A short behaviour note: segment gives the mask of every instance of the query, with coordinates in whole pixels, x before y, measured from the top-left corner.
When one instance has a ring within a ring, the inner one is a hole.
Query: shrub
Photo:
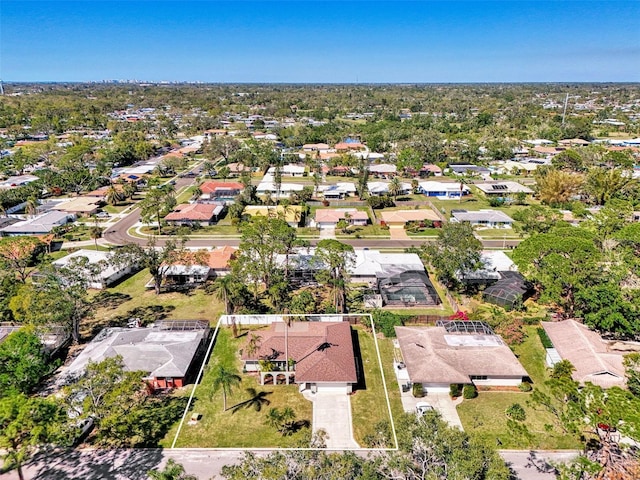
[[[372,315],[373,320],[376,327],[381,332],[388,338],[395,338],[396,334],[394,328],[396,326],[403,326],[403,321],[401,316],[387,311],[376,310]]]
[[[507,416],[514,420],[521,421],[526,421],[526,413],[523,407],[518,403],[514,403],[507,408],[505,412]]]
[[[450,395],[452,398],[456,398],[460,396],[461,394],[461,386],[458,384],[451,384],[450,387]]]
[[[544,328],[540,327],[537,328],[537,333],[539,337],[544,348],[553,348],[553,345]]]
[[[476,398],[478,394],[476,386],[472,384],[468,384],[463,386],[463,398],[466,399],[471,399]]]
[[[417,398],[421,398],[424,396],[423,385],[420,383],[414,383],[412,387],[413,391],[413,396]]]
[[[532,390],[532,386],[531,383],[527,382],[523,382],[518,385],[519,390],[523,392],[529,392]]]

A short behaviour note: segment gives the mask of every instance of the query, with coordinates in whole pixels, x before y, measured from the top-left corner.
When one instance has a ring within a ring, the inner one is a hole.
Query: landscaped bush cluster
[[[544,348],[553,348],[553,345],[544,328],[540,327],[537,328],[537,333],[539,337]]]
[[[381,311],[377,310],[372,314],[373,320],[377,329],[383,333],[387,338],[395,338],[396,334],[394,328],[396,326],[401,326],[404,324],[402,316],[386,311]]]
[[[423,385],[420,383],[414,383],[412,388],[413,390],[413,396],[417,398],[422,398],[424,395]]]
[[[458,384],[451,384],[450,387],[450,395],[452,398],[456,398],[460,396],[461,394],[461,386]]]
[[[478,394],[476,386],[472,384],[468,384],[463,386],[463,398],[466,399],[471,399],[476,398]]]
[[[526,421],[526,413],[523,407],[518,403],[514,403],[507,408],[505,412],[507,416],[514,420],[521,421]]]
[[[519,390],[523,392],[529,392],[532,390],[532,386],[531,383],[527,382],[523,382],[518,385]]]

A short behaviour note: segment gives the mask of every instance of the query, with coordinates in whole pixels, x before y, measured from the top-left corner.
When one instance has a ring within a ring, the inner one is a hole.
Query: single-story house
[[[421,168],[418,173],[421,178],[424,178],[430,176],[442,176],[442,170],[439,166],[432,164],[424,164]]]
[[[517,194],[519,193],[532,194],[533,190],[514,181],[500,181],[496,182],[475,184],[476,187],[488,196],[495,196],[502,197]]]
[[[301,184],[287,183],[284,182],[280,183],[279,187],[276,185],[274,175],[270,173],[266,173],[261,181],[256,188],[256,193],[259,195],[273,195],[279,197],[287,197],[296,192],[301,192],[304,188],[305,185]]]
[[[306,170],[306,167],[303,165],[287,164],[282,166],[281,170],[282,176],[299,177],[303,177]],[[268,171],[270,173],[275,174],[275,167],[270,167]]]
[[[75,221],[75,215],[66,212],[54,211],[50,211],[45,214],[9,225],[1,230],[2,234],[6,236],[29,235],[41,235],[50,233],[56,227]]]
[[[233,162],[235,163],[230,163],[226,165],[229,169],[230,174],[228,175],[231,177],[239,177],[244,173],[248,173],[249,175],[252,171],[251,167],[245,165],[241,163],[237,163]]]
[[[456,321],[438,322],[436,327],[394,327],[402,355],[402,362],[407,371],[410,383],[421,384],[425,392],[449,392],[450,384],[474,384],[478,386],[518,386],[528,375],[511,350],[498,335],[494,334],[490,327],[482,322]]]
[[[367,183],[367,188],[370,195],[380,196],[389,195],[389,182],[380,182],[374,181]],[[400,182],[400,190],[399,194],[402,195],[410,194],[413,190],[411,184],[406,182]]]
[[[334,185],[324,186],[320,186],[319,189],[322,193],[324,198],[328,200],[338,200],[343,199],[347,197],[355,195],[357,191],[354,183],[350,182],[339,182]]]
[[[79,197],[75,197],[59,204],[55,205],[52,209],[53,210],[74,214],[77,216],[88,216],[96,214],[103,204],[102,199],[91,196],[81,196]]]
[[[468,195],[471,193],[469,187],[463,183],[453,182],[429,181],[422,182],[419,182],[419,191],[429,197],[435,197],[439,199],[458,199],[462,196]]]
[[[490,171],[488,168],[476,165],[468,164],[451,164],[448,168],[454,173],[460,175],[476,175],[481,176],[490,175]]]
[[[230,272],[230,262],[234,257],[237,249],[229,246],[215,248],[209,251],[203,250],[197,250],[185,252],[180,259],[175,261],[164,269],[163,276],[163,284],[175,286],[180,285],[184,286],[201,284],[210,279],[228,275]],[[147,288],[153,287],[153,280],[147,284]]]
[[[396,165],[388,164],[371,164],[368,168],[371,175],[378,178],[389,178],[395,176],[397,173],[397,169]]]
[[[489,209],[482,209],[477,211],[455,210],[451,211],[452,216],[451,221],[460,223],[469,222],[473,227],[494,228],[512,228],[514,220],[503,212]]]
[[[456,276],[459,281],[469,284],[490,284],[501,279],[500,272],[513,271],[517,271],[517,267],[514,263],[503,251],[495,250],[483,250],[481,254],[482,267],[472,271],[460,271],[456,272]]]
[[[109,252],[85,249],[81,249],[52,262],[52,265],[57,268],[72,268],[81,274],[87,279],[89,288],[100,289],[106,288],[120,279],[134,271],[136,267],[132,265],[121,265],[112,263],[113,254]]]
[[[357,151],[366,150],[366,146],[361,143],[357,142],[340,142],[334,145],[334,149],[338,152]]]
[[[262,205],[260,206],[246,206],[243,212],[243,215],[252,216],[265,216],[273,218],[283,218],[291,226],[295,228],[299,226],[302,216],[302,207],[293,205],[291,206],[284,206],[280,205],[276,206],[268,206]]]
[[[172,212],[165,216],[164,220],[171,225],[193,225],[208,226],[216,223],[224,212],[226,207],[222,205],[203,203],[196,203],[192,204],[181,204],[175,207]]]
[[[410,222],[440,222],[441,220],[437,213],[430,209],[415,209],[411,210],[383,210],[381,213],[382,222],[386,225],[391,226],[403,226]]]
[[[540,164],[536,162],[522,161],[517,161],[508,160],[504,161],[491,162],[491,167],[492,171],[498,174],[513,174],[514,172],[517,174],[524,172],[525,175],[528,175],[536,171]]]
[[[326,228],[334,228],[340,220],[346,220],[349,225],[360,226],[366,226],[369,220],[367,212],[359,210],[346,208],[348,209],[318,209],[315,213],[314,226],[315,226],[321,229]]]
[[[302,148],[304,152],[327,152],[330,148],[328,144],[322,143],[319,143],[315,144],[304,144]]]
[[[89,362],[98,362],[120,355],[126,371],[146,371],[145,380],[152,389],[167,389],[183,387],[195,377],[200,360],[205,352],[210,330],[208,321],[168,320],[156,321],[153,328],[123,328],[115,327],[103,329],[84,349],[62,373],[63,382],[71,381],[84,373]]]
[[[558,145],[563,146],[585,146],[590,145],[590,142],[583,139],[578,138],[575,138],[571,139],[565,139],[558,141]]]
[[[199,187],[203,197],[204,196],[210,199],[216,199],[220,198],[231,199],[240,194],[244,188],[243,184],[238,182],[205,181]]]
[[[424,271],[424,265],[417,254],[413,253],[385,253],[375,250],[359,250],[354,250],[355,256],[354,263],[348,266],[348,270],[351,277],[351,281],[355,283],[366,283],[373,287],[377,285],[380,278],[386,278],[407,271]]]
[[[298,384],[300,391],[308,390],[312,392],[338,392],[350,394],[358,380],[351,328],[348,322],[293,322],[289,327],[283,322],[271,323],[267,331],[257,331],[258,342],[257,349],[253,351],[247,347],[243,348],[242,358],[246,372],[258,372],[260,384]],[[271,363],[273,370],[261,370],[260,361]],[[290,371],[285,371],[289,359],[293,360]]]
[[[553,345],[553,349],[547,349],[547,364],[552,367],[559,360],[568,360],[576,368],[571,377],[576,381],[581,383],[590,382],[604,388],[615,386],[625,386],[625,369],[623,363],[623,357],[628,351],[617,351],[612,348],[613,343],[604,341],[598,333],[591,330],[586,326],[574,320],[565,320],[558,322],[540,322]]]

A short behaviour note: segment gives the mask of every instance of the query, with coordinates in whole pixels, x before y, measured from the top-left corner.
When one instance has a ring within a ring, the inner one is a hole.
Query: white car
[[[426,413],[434,410],[433,406],[426,402],[418,402],[416,405],[416,413],[418,416],[422,416]]]

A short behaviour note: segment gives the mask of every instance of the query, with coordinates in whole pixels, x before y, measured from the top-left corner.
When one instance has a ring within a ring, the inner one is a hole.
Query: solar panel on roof
[[[506,185],[500,184],[495,184],[490,186],[493,188],[491,189],[496,190],[501,190],[499,191],[507,190],[508,187]]]

